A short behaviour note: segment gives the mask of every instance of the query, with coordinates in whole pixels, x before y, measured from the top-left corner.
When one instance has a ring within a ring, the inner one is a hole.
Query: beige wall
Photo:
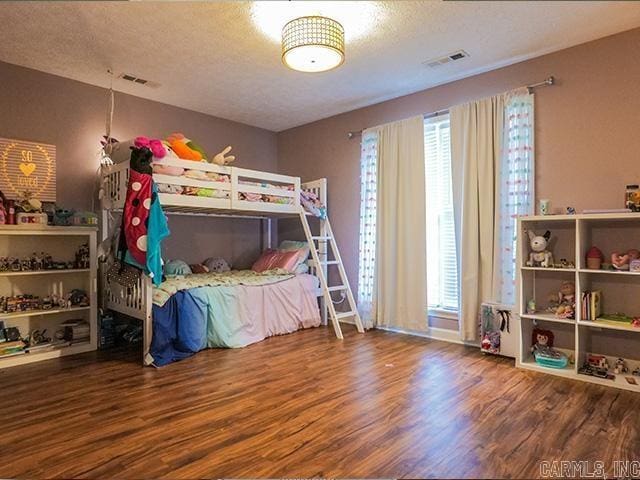
[[[57,145],[57,188],[59,205],[79,209],[91,209],[98,162],[96,154],[105,128],[107,93],[105,89],[32,70],[0,62],[0,137],[34,140]],[[208,151],[213,152],[233,144],[238,164],[245,167],[273,171],[277,169],[277,145],[275,133],[261,129],[116,92],[116,105],[112,135],[122,141],[140,135],[162,137],[179,130],[196,140]],[[260,251],[260,226],[257,220],[197,219],[171,216],[170,220],[171,236],[166,243],[166,253],[169,258],[183,258],[190,262],[202,261],[205,256],[220,255],[245,267]]]
[[[347,140],[346,133],[419,114],[424,114],[542,80],[551,74],[557,78],[557,86],[540,89],[536,96],[536,184],[537,198],[550,198],[554,209],[563,209],[569,205],[581,210],[587,208],[622,208],[625,184],[640,183],[640,81],[640,28],[630,31],[500,69],[336,116],[279,133],[278,138],[278,166],[281,173],[299,175],[305,180],[327,176],[329,188],[329,213],[351,284],[355,288],[357,284],[359,201],[359,140]],[[281,225],[281,235],[291,235],[286,225]]]

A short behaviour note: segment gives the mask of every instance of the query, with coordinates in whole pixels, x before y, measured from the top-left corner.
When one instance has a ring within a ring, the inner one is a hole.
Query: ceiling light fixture
[[[321,16],[305,16],[290,21],[282,28],[282,60],[284,64],[293,70],[316,73],[331,70],[341,65],[344,61],[345,56],[344,29],[340,23],[330,18]]]

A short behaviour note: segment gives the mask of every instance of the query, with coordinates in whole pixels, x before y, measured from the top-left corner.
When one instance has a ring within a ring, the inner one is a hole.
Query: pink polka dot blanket
[[[162,266],[161,243],[169,234],[166,218],[159,201],[157,187],[153,181],[151,163],[152,153],[147,147],[132,148],[128,188],[123,212],[122,225],[125,240],[121,247],[121,254],[126,262],[144,270],[156,286],[162,282]]]

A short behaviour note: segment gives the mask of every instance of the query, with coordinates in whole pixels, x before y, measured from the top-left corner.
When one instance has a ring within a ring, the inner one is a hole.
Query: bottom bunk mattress
[[[172,282],[162,290],[154,291],[153,320],[153,333],[150,351],[154,365],[161,366],[188,357],[200,350],[213,347],[236,348],[258,342],[270,336],[290,333],[300,329],[319,326],[321,322],[317,300],[318,278],[309,274],[290,275],[261,275],[250,272],[229,272],[229,274],[194,274]],[[181,290],[180,286],[190,287]]]

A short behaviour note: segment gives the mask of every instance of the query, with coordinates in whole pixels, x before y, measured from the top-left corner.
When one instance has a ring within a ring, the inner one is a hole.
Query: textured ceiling
[[[111,67],[116,74],[127,72],[161,84],[157,89],[115,80],[115,90],[276,131],[296,126],[473,74],[640,26],[640,2],[475,2],[401,1],[395,2],[371,2],[374,16],[370,31],[350,34],[350,21],[336,12],[336,3],[305,2],[290,9],[293,17],[308,9],[311,15],[329,7],[345,25],[347,37],[346,64],[333,71],[320,74],[305,74],[289,70],[281,64],[279,43],[254,24],[251,2],[0,2],[0,60],[101,86],[110,84],[106,70]],[[421,62],[460,49],[466,50],[472,57],[435,69],[426,68]],[[353,5],[344,5],[343,14],[353,13]],[[368,11],[362,3],[363,20]]]

